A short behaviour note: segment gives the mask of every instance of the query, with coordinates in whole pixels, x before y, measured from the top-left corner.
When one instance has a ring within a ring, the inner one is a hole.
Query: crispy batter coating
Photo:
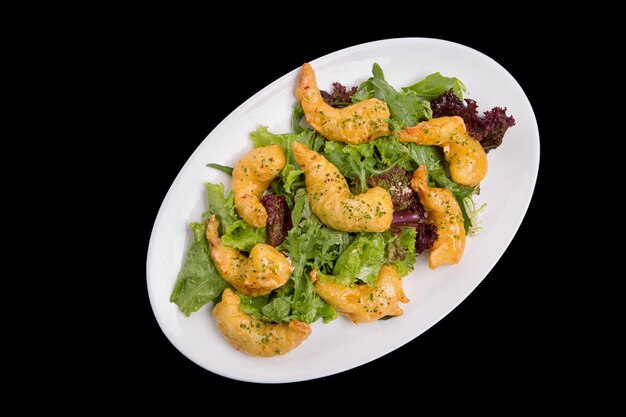
[[[374,321],[386,316],[399,316],[404,313],[397,303],[408,303],[409,299],[405,296],[402,285],[402,278],[398,273],[396,267],[392,265],[385,265],[380,268],[374,287],[367,285],[355,285],[348,287],[334,282],[318,280],[318,270],[311,271],[311,278],[314,283],[315,289],[319,296],[349,318],[355,323],[362,323]]]
[[[244,221],[254,227],[265,227],[267,220],[267,213],[260,200],[264,192],[272,181],[280,172],[284,168],[286,159],[279,145],[270,145],[253,149],[237,162],[232,174],[232,188],[234,192],[234,203],[239,214]]]
[[[285,284],[291,275],[292,265],[286,257],[272,246],[262,243],[258,243],[252,248],[249,257],[245,257],[237,249],[223,245],[218,235],[219,221],[212,215],[206,227],[206,236],[210,246],[211,257],[220,275],[230,284],[242,293],[252,296],[260,296],[269,293]]]
[[[477,186],[487,174],[488,165],[486,153],[479,142],[468,134],[463,119],[457,116],[434,118],[420,123],[415,126],[398,131],[398,137],[401,142],[412,142],[422,145],[440,146],[444,152],[445,158],[449,164],[452,179],[459,184],[470,186]]]
[[[318,88],[314,72],[310,64],[305,63],[302,67],[295,93],[296,97],[301,104],[304,111],[307,123],[315,130],[328,139],[354,145],[391,134],[388,124],[385,120],[390,118],[390,112],[386,103],[375,98],[370,99],[342,108],[333,108],[324,101]]]
[[[263,322],[240,310],[240,299],[231,289],[225,289],[222,295],[222,300],[214,308],[213,315],[219,330],[229,343],[237,349],[251,355],[267,357],[285,354],[300,345],[312,333],[309,324],[295,320],[282,324]]]
[[[466,236],[463,217],[458,203],[449,190],[445,188],[429,188],[427,180],[428,172],[424,163],[415,171],[410,186],[418,193],[420,201],[428,214],[429,218],[436,227],[438,236],[430,250],[429,259],[429,267],[434,269],[443,264],[457,264],[462,258],[464,251]]]
[[[337,230],[349,232],[382,232],[388,230],[393,219],[393,207],[390,194],[381,187],[374,187],[359,195],[352,194],[345,179],[336,166],[331,163],[321,155],[298,142],[292,144],[296,160],[304,170],[306,187],[312,211],[326,225]]]

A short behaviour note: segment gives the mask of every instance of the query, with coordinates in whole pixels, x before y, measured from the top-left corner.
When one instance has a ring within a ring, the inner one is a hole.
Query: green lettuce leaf
[[[396,134],[385,138],[378,139],[373,142],[380,157],[380,164],[389,168],[397,165],[408,171],[414,170],[415,165],[411,159],[409,152],[409,147],[399,141]]]
[[[350,180],[358,180],[358,188],[352,191],[360,193],[368,189],[366,181],[369,176],[379,172],[376,168],[377,160],[374,154],[375,144],[378,140],[356,145],[349,145],[333,141],[326,141],[322,154],[332,163],[337,167],[344,176]]]
[[[177,278],[174,288],[169,301],[177,304],[181,311],[187,316],[196,311],[213,299],[220,295],[226,286],[226,283],[221,277],[217,271],[210,256],[208,241],[205,236],[205,225],[202,223],[193,223],[189,225],[193,235],[193,241]]]
[[[205,187],[207,194],[207,202],[208,210],[202,214],[203,221],[207,221],[213,213],[220,222],[221,236],[222,243],[227,246],[236,248],[243,251],[249,252],[255,244],[265,242],[266,238],[266,228],[255,228],[249,225],[239,217],[234,206],[234,195],[232,191],[225,197],[223,184],[218,184],[206,183]]]
[[[399,274],[404,277],[413,270],[416,257],[415,243],[416,239],[416,228],[405,227],[399,234],[395,235],[389,232],[377,233],[359,233],[352,242],[339,257],[331,274],[322,273],[318,274],[320,279],[331,281],[348,287],[360,282],[373,286],[377,278],[380,267],[384,264],[392,264],[396,266]]]
[[[301,104],[296,102],[294,106],[294,110],[293,110],[291,122],[293,131],[298,134],[305,130],[305,128],[301,126],[301,121],[304,116],[304,111],[301,105]]]
[[[252,297],[239,293],[238,294],[241,300],[240,309],[258,319],[271,322],[289,322],[294,318],[291,312],[293,301],[294,286],[292,281],[288,281],[287,283],[272,293],[262,296],[256,297]]]
[[[429,171],[439,170],[443,170],[445,162],[443,151],[439,147],[420,145],[413,143],[404,143],[408,148],[408,157],[414,164],[413,170],[425,163],[427,168]]]
[[[205,190],[207,194],[207,210],[202,215],[203,221],[207,221],[210,217],[211,214],[215,214],[216,218],[221,222],[220,226],[223,234],[225,225],[234,220],[230,213],[230,209],[227,205],[225,195],[224,184],[219,184],[205,183]]]
[[[230,167],[214,163],[210,163],[205,166],[212,168],[213,168],[220,171],[225,173],[230,176],[232,176],[232,173],[234,169]]]
[[[315,291],[309,276],[311,269],[316,268],[322,271],[331,271],[339,255],[349,246],[351,239],[350,234],[327,228],[311,211],[305,189],[300,187],[295,196],[295,201],[292,213],[292,223],[297,226],[290,230],[285,241],[277,248],[282,251],[287,252],[292,263],[293,269],[292,275],[286,284],[270,294],[262,297],[250,297],[240,294],[242,300],[241,309],[245,312],[263,320],[275,322],[286,322],[296,319],[310,324],[321,317],[326,322],[333,320],[338,316],[335,309],[320,298]]]
[[[286,239],[278,249],[287,250],[293,266],[292,278],[294,283],[294,300],[293,311],[295,316],[304,321],[309,322],[321,316],[326,322],[335,318],[336,314],[335,310],[321,299],[315,292],[309,276],[311,269],[316,268],[324,272],[331,270],[340,254],[349,246],[352,238],[348,233],[329,229],[312,213],[305,190],[300,188],[296,196],[296,201],[292,214],[292,222],[294,226],[289,232]]]
[[[387,245],[387,260],[395,265],[398,271],[401,276],[406,276],[413,270],[416,259],[416,252],[415,248],[416,236],[416,228],[406,227],[402,229],[400,234],[391,238]]]
[[[346,286],[350,286],[358,280],[373,286],[375,282],[380,268],[386,258],[385,256],[386,240],[382,233],[359,233],[351,244],[341,255],[338,259],[333,270],[334,281],[338,282]]]
[[[286,158],[286,164],[290,164],[299,168],[293,153],[292,144],[295,141],[305,144],[310,149],[317,151],[321,148],[326,140],[316,132],[311,129],[304,129],[297,133],[274,134],[269,131],[267,126],[261,126],[250,133],[250,137],[255,147],[260,147],[275,144],[281,146]]]
[[[391,235],[388,233],[359,233],[349,246],[343,251],[337,260],[331,275],[322,273],[320,275],[320,279],[325,280],[329,280],[345,286],[350,286],[358,281],[365,283],[371,286],[375,284],[379,269],[386,259],[386,251],[387,240]]]
[[[356,94],[352,97],[353,102],[358,102],[369,98],[376,97],[386,102],[390,109],[392,125],[395,129],[400,129],[404,127],[413,126],[421,121],[432,117],[432,110],[429,102],[419,97],[415,91],[409,90],[398,92],[386,81],[381,67],[376,62],[372,68],[373,76],[361,84],[358,89]]]
[[[284,190],[286,194],[293,195],[297,189],[305,186],[303,175],[304,171],[300,169],[296,169],[293,165],[289,164],[285,166],[280,175],[284,185]]]
[[[396,129],[413,126],[417,125],[421,120],[432,118],[432,112],[429,102],[421,100],[414,91],[398,92],[383,79],[373,78],[372,82],[377,92],[380,92],[387,103],[389,107],[392,119],[397,122]]]
[[[436,98],[452,89],[459,99],[463,101],[463,92],[468,92],[462,81],[455,77],[444,77],[438,72],[429,75],[422,80],[408,87],[403,88],[404,92],[412,91],[421,99],[429,101]]]
[[[270,185],[270,189],[273,194],[285,195],[287,203],[290,209],[293,209],[295,193],[298,189],[305,186],[304,175],[304,171],[300,169],[296,169],[294,165],[290,164],[286,164],[278,177],[274,179]]]

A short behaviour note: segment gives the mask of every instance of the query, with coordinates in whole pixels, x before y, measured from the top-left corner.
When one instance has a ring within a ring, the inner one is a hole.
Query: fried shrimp
[[[254,356],[270,357],[287,353],[300,345],[312,333],[309,324],[295,320],[282,324],[263,322],[240,310],[240,299],[231,289],[225,289],[222,295],[222,300],[214,308],[213,315],[219,330],[229,343],[237,349]]]
[[[452,179],[459,184],[469,186],[477,186],[486,175],[488,166],[486,153],[479,142],[468,134],[463,118],[456,116],[434,118],[420,123],[415,126],[398,131],[398,137],[401,142],[412,142],[422,145],[440,146],[444,152],[445,158],[449,164]]]
[[[312,211],[326,225],[337,230],[348,232],[382,232],[388,230],[391,225],[393,217],[393,207],[390,194],[381,187],[374,187],[359,195],[352,194],[345,179],[336,166],[331,163],[321,155],[298,142],[292,144],[296,160],[301,166],[304,171],[306,188]]]
[[[296,98],[302,105],[307,123],[315,130],[328,139],[354,145],[391,134],[388,124],[385,120],[390,118],[390,112],[387,104],[375,98],[368,99],[344,108],[334,108],[324,101],[318,88],[314,72],[310,64],[305,63],[302,67],[295,93]]]
[[[232,188],[234,192],[234,204],[241,218],[253,227],[265,227],[267,220],[267,212],[259,200],[271,182],[280,172],[284,168],[286,159],[279,145],[270,145],[263,147],[255,148],[246,154],[236,165],[232,174]]]
[[[348,287],[334,282],[318,280],[318,270],[313,270],[310,275],[316,291],[320,297],[333,306],[340,312],[344,314],[355,323],[362,323],[374,321],[386,316],[399,316],[404,313],[397,303],[406,303],[410,300],[405,296],[402,286],[402,279],[394,265],[385,265],[380,268],[374,287],[367,285],[354,285]]]
[[[429,267],[434,269],[443,264],[456,264],[461,260],[464,251],[466,236],[463,217],[458,203],[449,190],[445,188],[432,188],[428,187],[426,165],[422,164],[414,173],[410,186],[418,193],[420,201],[428,214],[429,218],[436,227],[438,237],[433,244],[429,256]]]
[[[267,294],[285,284],[291,275],[292,269],[290,261],[281,253],[272,246],[262,243],[258,243],[252,248],[249,257],[245,257],[237,249],[223,245],[218,235],[219,221],[212,215],[206,227],[206,236],[210,246],[211,257],[220,275],[230,284],[242,293],[252,296],[259,296]]]

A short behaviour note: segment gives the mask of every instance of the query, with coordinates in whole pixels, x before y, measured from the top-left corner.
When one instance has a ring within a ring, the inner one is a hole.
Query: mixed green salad
[[[226,193],[223,184],[206,183],[207,208],[199,222],[190,223],[193,239],[170,298],[187,317],[209,302],[219,303],[222,292],[229,286],[214,267],[205,233],[205,223],[213,213],[220,222],[222,244],[247,252],[258,242],[268,242],[289,257],[294,271],[286,284],[266,296],[252,297],[236,292],[241,300],[241,309],[256,318],[271,322],[287,322],[296,319],[309,324],[321,318],[325,323],[338,317],[336,310],[318,296],[309,277],[310,271],[315,268],[330,279],[347,286],[354,284],[372,285],[382,264],[394,264],[401,275],[405,276],[413,270],[418,254],[428,249],[436,237],[435,228],[430,224],[416,195],[409,187],[410,176],[419,165],[426,164],[431,186],[448,188],[459,203],[467,231],[475,228],[477,211],[471,198],[479,189],[456,184],[450,177],[442,151],[438,147],[399,142],[396,133],[355,146],[328,140],[304,125],[302,109],[299,104],[294,106],[292,117],[292,132],[276,134],[261,126],[249,134],[251,143],[255,148],[277,143],[287,158],[285,167],[270,185],[268,198],[263,200],[268,212],[267,227],[254,228],[240,218],[234,205],[233,192]],[[463,117],[470,132],[488,151],[500,144],[506,129],[514,124],[513,118],[505,114],[506,109],[495,108],[479,116],[475,101],[462,98],[467,89],[460,80],[435,73],[410,86],[398,91],[387,82],[379,65],[374,64],[372,76],[356,88],[349,89],[335,82],[333,93],[323,93],[324,99],[333,106],[340,107],[374,97],[386,102],[391,112],[390,125],[396,131],[434,117],[457,115]],[[328,228],[312,213],[306,192],[303,171],[294,158],[292,146],[295,140],[322,155],[337,167],[348,181],[354,194],[358,194],[376,185],[387,189],[392,197],[394,208],[394,219],[390,230],[382,233],[349,233]],[[232,168],[217,164],[208,165],[230,175]]]

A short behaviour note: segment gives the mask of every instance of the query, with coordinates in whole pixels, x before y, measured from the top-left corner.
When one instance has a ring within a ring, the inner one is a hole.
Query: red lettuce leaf
[[[437,98],[430,101],[431,108],[433,112],[433,117],[456,116],[462,117],[469,133],[472,137],[479,141],[486,151],[497,148],[502,142],[504,136],[508,128],[515,125],[515,119],[511,116],[506,116],[506,108],[495,107],[480,116],[477,110],[478,106],[475,100],[469,99],[465,99],[466,105],[458,98],[452,89]]]
[[[266,227],[267,233],[267,243],[272,246],[275,247],[279,246],[285,239],[289,230],[292,228],[291,212],[287,204],[285,196],[281,195],[268,194],[261,198],[261,202],[265,208],[268,215]]]

